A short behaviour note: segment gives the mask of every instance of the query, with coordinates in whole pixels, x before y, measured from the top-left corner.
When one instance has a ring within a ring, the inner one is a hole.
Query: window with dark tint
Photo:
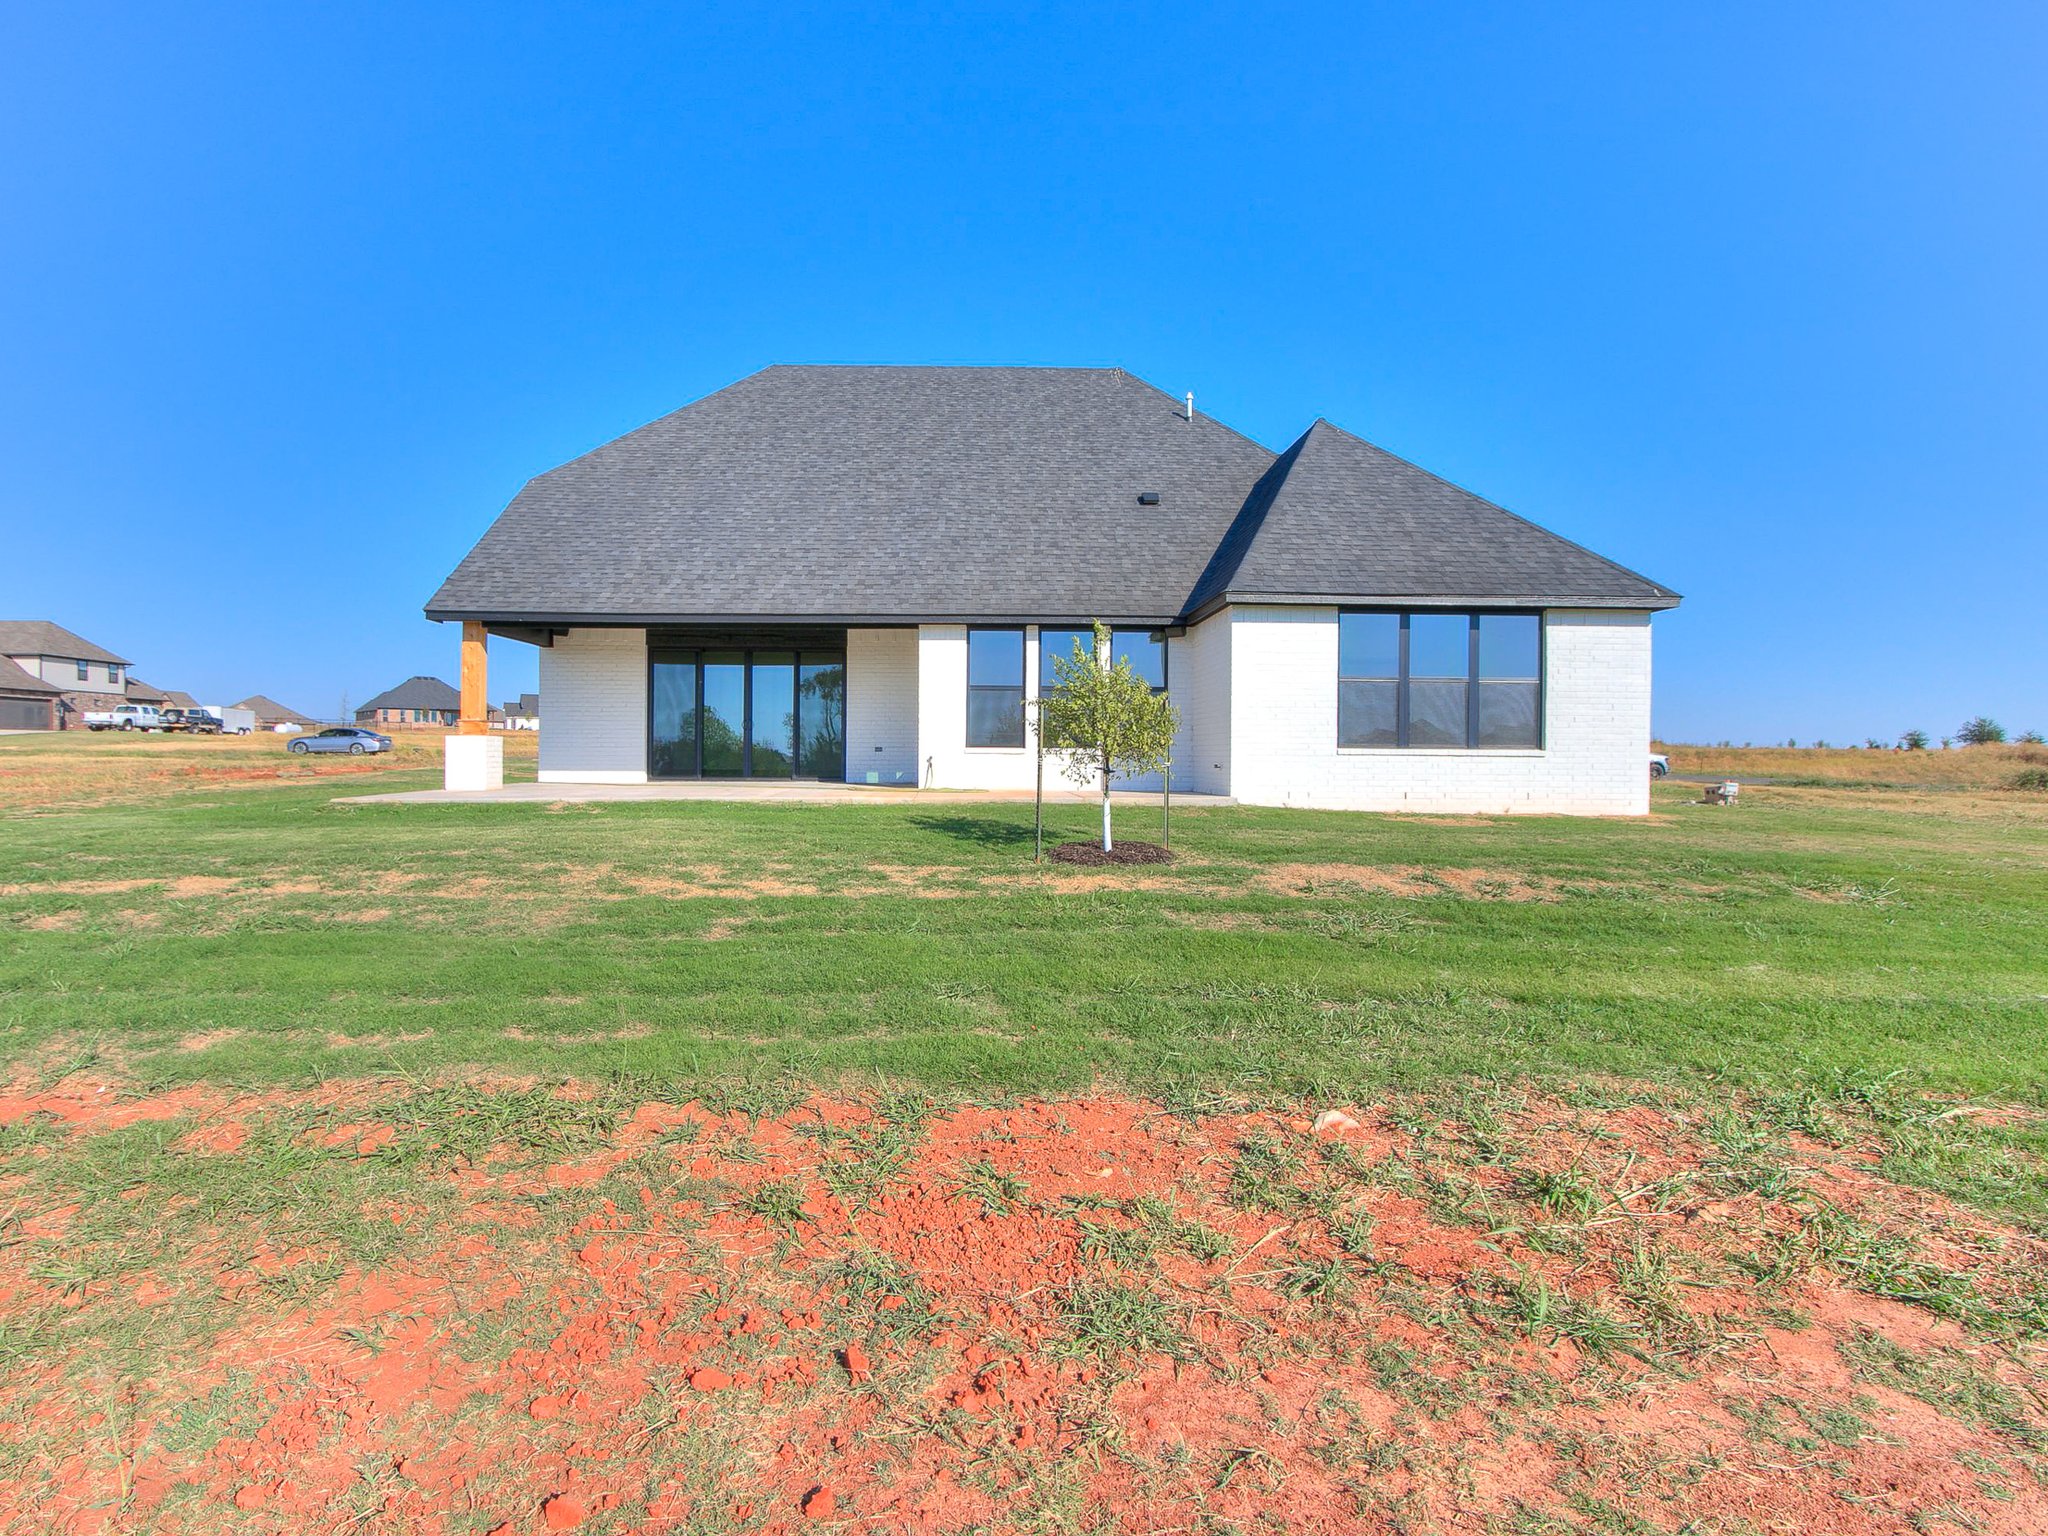
[[[83,660],[76,662],[77,681],[89,681],[89,664]]]
[[[972,747],[1022,747],[1024,743],[1024,633],[1022,629],[973,629],[968,632],[968,684],[966,746]]]
[[[1163,636],[1155,638],[1154,631],[1139,629],[1117,629],[1112,631],[1110,661],[1112,666],[1127,660],[1134,675],[1147,683],[1155,694],[1167,689],[1167,664],[1166,643]]]
[[[1401,670],[1401,615],[1391,613],[1347,613],[1340,616],[1339,714],[1339,744],[1345,746],[1398,746],[1398,698]]]
[[[805,651],[801,658],[798,689],[799,753],[797,773],[801,776],[833,780],[844,779],[844,709],[846,670],[844,658]]]
[[[743,652],[704,652],[701,673],[701,773],[705,776],[737,776],[745,771],[745,746],[746,666]]]
[[[1483,747],[1534,747],[1540,744],[1541,633],[1539,616],[1532,614],[1483,614],[1478,616],[1477,745]]]
[[[796,724],[795,657],[793,653],[757,651],[751,655],[750,772],[753,777],[792,777],[794,764]]]
[[[1054,665],[1054,657],[1071,660],[1078,645],[1083,654],[1093,654],[1093,628],[1065,628],[1041,627],[1039,633],[1039,685],[1041,695],[1059,686],[1058,675]]]
[[[1541,746],[1541,616],[1533,613],[1345,612],[1339,618],[1338,745],[1437,748],[1529,748]]]
[[[1470,665],[1470,616],[1463,614],[1419,613],[1408,616],[1408,731],[1406,745],[1425,747],[1464,747],[1467,743],[1467,705]]]

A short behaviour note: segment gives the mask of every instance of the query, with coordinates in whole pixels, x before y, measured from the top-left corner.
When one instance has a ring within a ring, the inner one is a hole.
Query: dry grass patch
[[[330,754],[291,755],[288,738],[268,733],[220,737],[68,731],[0,737],[0,812],[44,811],[137,802],[207,790],[254,788],[337,778],[377,777],[403,771],[440,770],[443,738],[440,733],[395,733],[393,751],[364,759]],[[537,759],[536,733],[504,733],[507,770],[515,778]]]

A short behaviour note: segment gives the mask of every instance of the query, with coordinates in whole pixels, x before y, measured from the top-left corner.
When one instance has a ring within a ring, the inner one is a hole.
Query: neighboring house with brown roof
[[[315,716],[292,710],[264,695],[253,695],[238,702],[233,708],[251,710],[260,729],[274,731],[287,727],[299,729],[315,723]]]
[[[61,689],[24,669],[10,658],[0,657],[0,731],[43,731],[58,729]]]
[[[130,692],[129,660],[48,620],[0,620],[0,655],[31,676],[59,689],[58,726],[77,725],[88,710],[109,710],[128,702],[153,702],[155,694],[139,698]]]
[[[355,711],[355,722],[362,725],[424,724],[453,726],[459,722],[461,701],[457,690],[442,680],[427,676],[415,676],[397,686],[373,697]]]

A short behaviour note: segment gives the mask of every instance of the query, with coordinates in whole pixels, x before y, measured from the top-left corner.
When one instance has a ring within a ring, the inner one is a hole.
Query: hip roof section
[[[1234,597],[1369,600],[1375,597],[1668,608],[1677,595],[1321,421],[1281,456],[1120,369],[776,365],[746,378],[528,482],[426,606],[428,617],[536,624],[732,621],[890,622],[1061,619],[1169,623]]]

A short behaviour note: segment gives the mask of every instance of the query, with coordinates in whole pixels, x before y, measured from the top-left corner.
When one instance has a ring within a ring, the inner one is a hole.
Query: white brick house
[[[1029,789],[1036,771],[1032,707],[1051,664],[1095,620],[1111,627],[1115,652],[1173,698],[1183,718],[1172,785],[1255,804],[1392,811],[1639,815],[1647,809],[1652,613],[1676,606],[1678,595],[1320,421],[1278,455],[1116,369],[770,368],[529,483],[436,594],[427,615],[540,646],[541,780],[623,784],[673,777],[793,777],[958,789]]]

